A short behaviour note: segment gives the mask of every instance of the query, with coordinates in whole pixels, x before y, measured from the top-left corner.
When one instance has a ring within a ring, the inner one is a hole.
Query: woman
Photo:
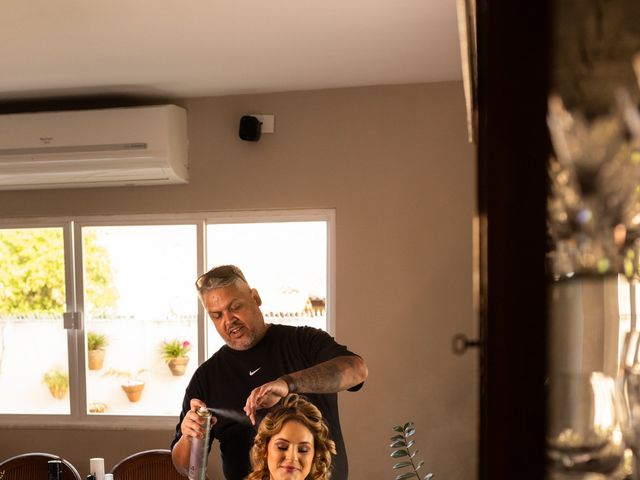
[[[282,402],[266,415],[260,424],[251,452],[251,459],[253,470],[246,480],[304,480],[328,480],[330,476],[331,454],[335,452],[335,443],[328,438],[328,429],[318,408],[301,396],[293,394],[284,398]]]

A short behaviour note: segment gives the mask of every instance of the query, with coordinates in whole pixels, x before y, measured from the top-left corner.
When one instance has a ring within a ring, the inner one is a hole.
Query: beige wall
[[[350,458],[351,479],[394,478],[388,442],[393,424],[411,420],[417,424],[417,446],[428,469],[444,480],[476,478],[477,370],[474,354],[456,358],[450,351],[451,336],[460,331],[473,335],[471,232],[474,198],[473,148],[467,143],[462,84],[448,83],[192,99],[181,102],[189,111],[191,182],[184,186],[0,192],[0,217],[96,214],[180,212],[247,209],[336,208],[337,230],[337,339],[366,358],[371,377],[359,393],[340,393],[341,415]],[[89,456],[105,456],[108,469],[121,457],[142,449],[167,447],[172,436],[170,431],[0,430],[0,458],[27,451],[44,450],[67,457],[86,474]],[[249,113],[275,113],[277,132],[256,143],[239,141],[236,128],[241,115]]]

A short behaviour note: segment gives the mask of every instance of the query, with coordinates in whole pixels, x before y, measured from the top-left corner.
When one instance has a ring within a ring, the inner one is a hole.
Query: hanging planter
[[[65,397],[68,391],[69,383],[69,376],[58,367],[54,367],[44,373],[42,380],[43,382],[48,388],[52,396],[56,399],[61,399]]]
[[[173,376],[182,376],[185,372],[189,362],[189,356],[180,356],[182,357],[173,358],[168,361],[167,364]]]
[[[191,348],[190,342],[176,339],[169,341],[163,341],[161,345],[161,354],[163,359],[167,364],[173,376],[183,376],[186,370],[189,360],[188,353]]]
[[[128,400],[133,403],[137,402],[140,400],[145,384],[146,383],[138,381],[139,382],[131,382],[126,384],[122,384],[121,387],[127,396]]]
[[[104,361],[105,353],[104,347],[108,346],[108,341],[106,335],[95,333],[97,332],[88,332],[87,337],[87,350],[88,356],[87,360],[89,370],[98,370],[102,369]]]
[[[88,350],[88,370],[99,370],[103,368],[105,354],[105,350],[101,349],[96,350]]]
[[[134,374],[128,371],[125,371],[110,369],[102,376],[115,376],[128,379],[120,385],[130,402],[137,402],[140,400],[145,384],[145,382],[139,378],[140,374],[146,371],[146,369],[140,369]]]

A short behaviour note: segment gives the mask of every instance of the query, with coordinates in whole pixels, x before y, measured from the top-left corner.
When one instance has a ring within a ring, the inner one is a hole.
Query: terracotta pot
[[[189,356],[178,357],[170,360],[168,362],[169,369],[171,370],[172,375],[177,376],[181,376],[185,373],[189,360]]]
[[[100,370],[103,366],[105,353],[105,349],[99,349],[95,350],[88,350],[88,370]]]
[[[68,387],[64,386],[48,386],[50,392],[53,397],[57,399],[60,399],[64,398],[67,393],[68,389]]]
[[[121,387],[126,394],[130,402],[137,402],[140,400],[142,392],[144,388],[145,384],[143,382],[138,384],[126,385],[121,385]]]

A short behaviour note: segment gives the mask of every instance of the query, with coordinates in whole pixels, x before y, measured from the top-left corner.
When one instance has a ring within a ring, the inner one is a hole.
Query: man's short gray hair
[[[232,285],[249,287],[248,283],[242,271],[237,266],[231,265],[223,265],[214,268],[203,274],[198,277],[195,283],[199,296],[202,299],[203,294],[213,289],[226,287]]]

